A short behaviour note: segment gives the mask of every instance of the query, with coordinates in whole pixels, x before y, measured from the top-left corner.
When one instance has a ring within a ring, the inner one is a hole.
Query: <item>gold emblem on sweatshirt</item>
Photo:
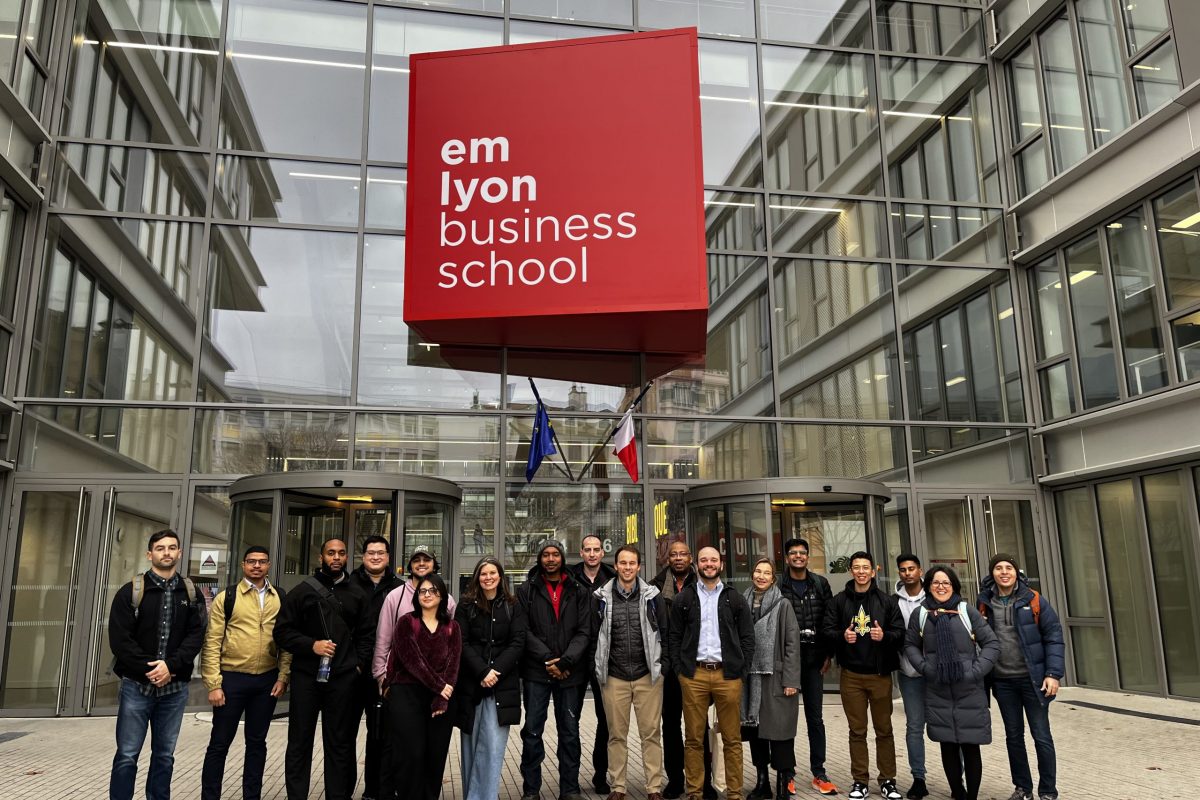
[[[867,636],[870,632],[870,624],[871,620],[864,608],[861,604],[858,613],[852,618],[851,622],[855,624],[854,631],[861,636]]]

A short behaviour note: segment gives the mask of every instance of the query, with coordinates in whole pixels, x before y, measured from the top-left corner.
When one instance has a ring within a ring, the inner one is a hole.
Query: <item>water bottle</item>
[[[316,681],[322,683],[328,683],[331,672],[332,657],[327,655],[321,657],[317,672]]]

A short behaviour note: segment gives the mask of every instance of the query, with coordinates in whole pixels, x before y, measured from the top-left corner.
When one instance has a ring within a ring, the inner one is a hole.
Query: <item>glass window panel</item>
[[[1174,42],[1167,41],[1133,65],[1134,88],[1139,114],[1144,115],[1168,102],[1178,93],[1180,87]]]
[[[217,571],[195,582],[213,586],[213,595],[228,584],[230,575],[241,577],[241,559],[245,548],[260,542],[246,541],[232,541],[231,534],[232,508],[226,486],[196,486],[193,495],[190,539],[185,574],[191,576],[204,576],[201,566],[205,551],[217,551]],[[261,544],[270,548],[269,538]]]
[[[1200,311],[1175,320],[1171,323],[1178,362],[1180,380],[1185,381],[1200,377]]]
[[[1058,267],[1054,257],[1050,257],[1034,267],[1030,272],[1034,295],[1034,317],[1035,337],[1037,341],[1039,360],[1058,355],[1064,352],[1067,346],[1065,297]]]
[[[774,426],[766,423],[739,423],[724,421],[674,419],[670,420],[644,420],[639,441],[643,441],[644,471],[646,480],[696,479],[705,480],[733,480],[772,477],[778,474]],[[615,469],[619,471],[623,468],[618,463]]]
[[[1170,20],[1166,5],[1166,0],[1136,0],[1136,2],[1120,2],[1131,55],[1140,50],[1162,33],[1170,28]]]
[[[695,26],[700,33],[721,34],[750,37],[754,37],[754,6],[752,0],[686,0],[682,2],[675,0],[638,0],[638,23],[640,28],[670,28]]]
[[[21,259],[26,217],[24,210],[14,202],[9,195],[3,193],[0,197],[0,317],[12,319],[13,315],[17,277]]]
[[[187,410],[175,408],[126,408],[111,406],[96,408],[43,405],[26,406],[18,468],[32,472],[89,473],[181,473],[187,470]],[[81,431],[78,419],[97,418],[100,423],[92,430]]]
[[[1002,212],[998,209],[941,206],[910,203],[895,203],[891,214],[898,249],[897,257],[913,260],[926,260],[1004,264],[1007,258]]]
[[[762,180],[759,132],[758,87],[755,48],[749,44],[701,39],[699,45],[700,101],[703,145],[704,183],[712,185],[761,186]]]
[[[854,425],[822,425],[784,424],[782,434],[781,475],[786,476],[822,476],[852,478],[864,478],[881,481],[907,481],[904,451],[904,429],[897,427]]]
[[[378,167],[369,167],[368,171],[366,201],[366,228],[405,230],[406,217],[407,170]]]
[[[180,216],[204,216],[209,167],[203,156],[193,153],[98,145],[65,144],[61,146],[62,164],[68,167],[58,171],[52,193],[53,207],[92,210],[105,209],[112,212]]]
[[[1130,118],[1123,77],[1123,59],[1117,39],[1112,3],[1108,0],[1080,0],[1076,5],[1076,9],[1092,118],[1095,146],[1102,145],[1128,126]]]
[[[1091,487],[1082,487],[1054,493],[1056,518],[1063,565],[1068,604],[1067,614],[1072,617],[1106,618],[1107,613],[1102,572],[1095,567],[1101,560],[1099,531]]]
[[[950,427],[913,427],[914,482],[949,485],[993,487],[1006,484],[1033,485],[1027,430],[954,426]]]
[[[1056,419],[1074,413],[1076,409],[1075,405],[1074,390],[1071,378],[1070,362],[1063,362],[1038,372],[1042,400],[1043,412],[1047,420]]]
[[[753,257],[714,253],[707,255],[709,299],[711,303],[715,303],[727,291],[742,284],[741,276],[756,269],[764,263],[764,259]]]
[[[982,14],[979,10],[887,0],[880,3],[877,12],[877,24],[880,49],[930,56],[942,55],[980,58],[984,57]]]
[[[421,0],[421,6],[440,7],[497,13],[503,12],[503,0]],[[383,2],[402,2],[405,0],[379,0]]]
[[[496,488],[491,486],[464,486],[461,504],[460,535],[460,555],[469,557],[460,562],[461,575],[459,587],[452,593],[460,595],[474,567],[469,565],[480,556],[495,554],[496,515]],[[498,452],[496,460],[498,465]]]
[[[214,273],[210,292],[205,346],[206,398],[207,402],[346,403],[350,400],[350,360],[353,338],[356,238],[353,234],[262,228],[213,227],[210,259]]]
[[[775,315],[782,385],[790,387],[798,385],[850,358],[867,343],[894,343],[894,321],[891,299],[891,280],[888,268],[882,264],[797,260],[778,260],[774,270],[776,311]]]
[[[1080,86],[1069,24],[1065,17],[1058,20],[1039,35],[1052,153],[1056,174],[1077,163],[1087,152],[1088,147]]]
[[[632,26],[632,0],[510,0],[510,10],[512,14],[547,17],[584,22],[595,22]]]
[[[1074,656],[1075,680],[1079,685],[1097,688],[1117,689],[1116,673],[1112,652],[1112,639],[1107,626],[1079,626],[1073,625],[1069,628]]]
[[[627,355],[583,352],[559,354],[512,349],[508,353],[507,372],[508,382],[505,388],[505,402],[509,408],[533,410],[537,405],[530,383],[530,376],[534,378],[542,400],[548,409],[572,411],[623,412],[640,390],[637,358]]]
[[[1108,583],[1121,687],[1127,690],[1156,692],[1161,691],[1158,669],[1158,646],[1154,633],[1157,629],[1152,610],[1152,589],[1148,584],[1149,568],[1141,523],[1138,518],[1132,480],[1098,484],[1096,488],[1106,568],[1123,577]]]
[[[743,284],[741,290],[721,298],[710,307],[708,324],[709,329],[704,367],[706,375],[714,379],[723,376],[725,385],[722,397],[725,401],[718,409],[725,414],[748,415],[770,413],[773,403],[770,381],[771,361],[769,326],[771,317],[767,295],[765,270],[757,270],[754,283]]]
[[[998,202],[998,176],[994,135],[988,94],[985,88],[981,87],[971,94],[970,100],[946,117],[946,133],[949,145],[948,165],[953,177],[951,199],[966,202]]]
[[[1049,179],[1049,172],[1047,167],[1045,139],[1039,139],[1028,146],[1024,148],[1016,155],[1017,167],[1018,191],[1022,197],[1026,196],[1041,188]]]
[[[500,401],[500,350],[446,347],[424,342],[403,323],[404,238],[388,236],[367,236],[364,243],[362,307],[359,354],[358,403],[365,405],[395,405],[465,409],[498,408]]]
[[[898,385],[894,366],[896,359],[894,347],[887,346],[838,367],[833,371],[791,393],[785,393],[781,399],[783,415],[791,417],[810,418],[880,420],[899,418]]]
[[[559,413],[551,413],[550,420],[558,441],[557,453],[544,459],[537,475],[550,480],[567,479],[565,461],[576,478],[612,479],[618,483],[629,482],[629,477],[620,461],[613,455],[611,446],[600,447],[618,420],[605,418],[566,417]],[[508,431],[505,456],[505,473],[507,477],[525,479],[533,420],[533,416],[513,417],[507,419]],[[595,459],[583,475],[579,473],[594,455]],[[648,476],[649,468],[647,464],[639,470]],[[638,435],[637,440],[645,452],[642,437]],[[640,457],[639,466],[644,463]]]
[[[1014,133],[1014,141],[1021,141],[1042,130],[1042,115],[1038,96],[1036,67],[1034,57],[1034,50],[1032,46],[1026,46],[1009,61],[1008,68],[1012,93]]]
[[[760,251],[766,249],[762,195],[705,191],[706,245],[709,250],[739,250]]]
[[[965,344],[962,320],[959,313],[951,313],[941,317],[937,324],[941,348],[947,418],[953,420],[971,419],[969,404],[970,388],[967,384],[968,379],[965,360]]]
[[[614,33],[611,29],[547,23],[512,20],[509,26],[509,44],[520,44],[549,41],[555,41],[594,36],[608,35]]]
[[[1200,627],[1194,623],[1200,615],[1200,566],[1197,562],[1194,529],[1195,513],[1191,488],[1183,470],[1147,476],[1142,479],[1159,617],[1165,634],[1163,638],[1169,694],[1200,698]]]
[[[773,189],[861,194],[873,192],[880,181],[879,156],[868,76],[872,64],[868,56],[786,47],[763,47],[763,74],[767,135],[768,171]]]
[[[759,17],[762,38],[810,44],[819,44],[863,48],[871,46],[871,32],[868,0],[759,0]]]
[[[948,102],[956,105],[974,86],[986,84],[986,70],[982,65],[899,57],[880,57],[881,84],[880,93],[880,106],[885,128],[885,145],[889,153],[901,151],[915,138],[924,138],[930,130],[941,127],[943,117],[949,113]]]
[[[231,0],[219,137],[222,145],[238,149],[302,155],[318,155],[356,159],[360,157],[366,62],[366,7],[354,4],[317,2],[313,0]]]
[[[434,476],[446,478],[493,477],[499,475],[499,416],[391,414],[358,414],[355,435],[355,469]]]
[[[687,543],[685,520],[685,508],[682,491],[662,490],[655,490],[654,495],[653,533],[654,537],[654,556],[651,566],[652,573],[656,574],[668,567],[668,558],[670,547],[675,542]]]
[[[1163,351],[1156,286],[1156,270],[1152,269],[1149,247],[1149,232],[1140,208],[1105,227],[1107,237],[1124,352],[1127,387],[1131,396],[1165,386],[1168,381],[1167,357]]]
[[[0,4],[0,79],[11,84],[12,80],[14,59],[18,37],[18,33],[21,20],[21,2],[9,2]]]
[[[374,15],[368,142],[368,157],[372,160],[406,162],[408,145],[409,57],[412,53],[450,50],[501,45],[503,41],[503,23],[501,19],[382,7],[375,7]],[[361,105],[355,105],[354,113],[361,117]]]
[[[860,258],[873,258],[886,257],[888,253],[884,223],[884,207],[882,203],[771,195],[768,200],[768,217],[773,229],[773,245],[776,251],[823,256],[846,256]]]
[[[212,474],[247,474],[346,469],[349,449],[349,415],[343,413],[256,409],[209,409],[197,411],[192,460],[192,472]]]
[[[1082,398],[1084,409],[1116,401],[1120,395],[1115,353],[1114,332],[1109,310],[1109,289],[1105,282],[1098,237],[1092,235],[1066,249],[1067,272],[1075,338],[1076,354],[1083,394]]]
[[[215,215],[221,218],[249,222],[300,222],[324,225],[357,226],[359,212],[361,175],[359,166],[354,165],[261,159],[227,155],[218,156],[218,189]]]
[[[741,592],[749,588],[751,570],[759,557],[769,557],[768,544],[769,529],[763,501],[754,500],[745,502],[715,503],[689,509],[690,526],[695,540],[696,554],[703,547],[714,547],[721,553],[723,563],[722,580]]]
[[[574,485],[563,484],[511,485],[506,493],[504,511],[505,515],[504,560],[506,571],[514,589],[526,580],[528,572],[534,567],[541,543],[550,537],[563,542],[565,562],[576,562],[584,535],[600,536],[606,555],[625,543],[637,544],[643,552],[643,560],[649,556],[643,528],[644,502],[641,487],[604,484]]]
[[[1194,180],[1190,180],[1154,200],[1155,219],[1166,284],[1169,309],[1183,308],[1200,301],[1200,203],[1197,198]]]

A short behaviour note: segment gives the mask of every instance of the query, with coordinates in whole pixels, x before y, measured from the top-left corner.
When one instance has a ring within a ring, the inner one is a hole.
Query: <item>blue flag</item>
[[[557,453],[553,440],[553,433],[548,415],[544,405],[539,399],[533,426],[526,471],[527,482],[531,482],[545,457]]]

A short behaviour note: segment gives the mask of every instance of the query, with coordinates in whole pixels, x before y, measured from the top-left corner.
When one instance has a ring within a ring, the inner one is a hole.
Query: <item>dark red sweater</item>
[[[434,692],[431,711],[446,710],[449,702],[440,694],[445,685],[456,685],[459,670],[461,651],[461,635],[459,625],[453,620],[439,624],[437,630],[431,633],[420,618],[418,610],[402,616],[394,630],[388,675],[388,684],[419,684]]]

